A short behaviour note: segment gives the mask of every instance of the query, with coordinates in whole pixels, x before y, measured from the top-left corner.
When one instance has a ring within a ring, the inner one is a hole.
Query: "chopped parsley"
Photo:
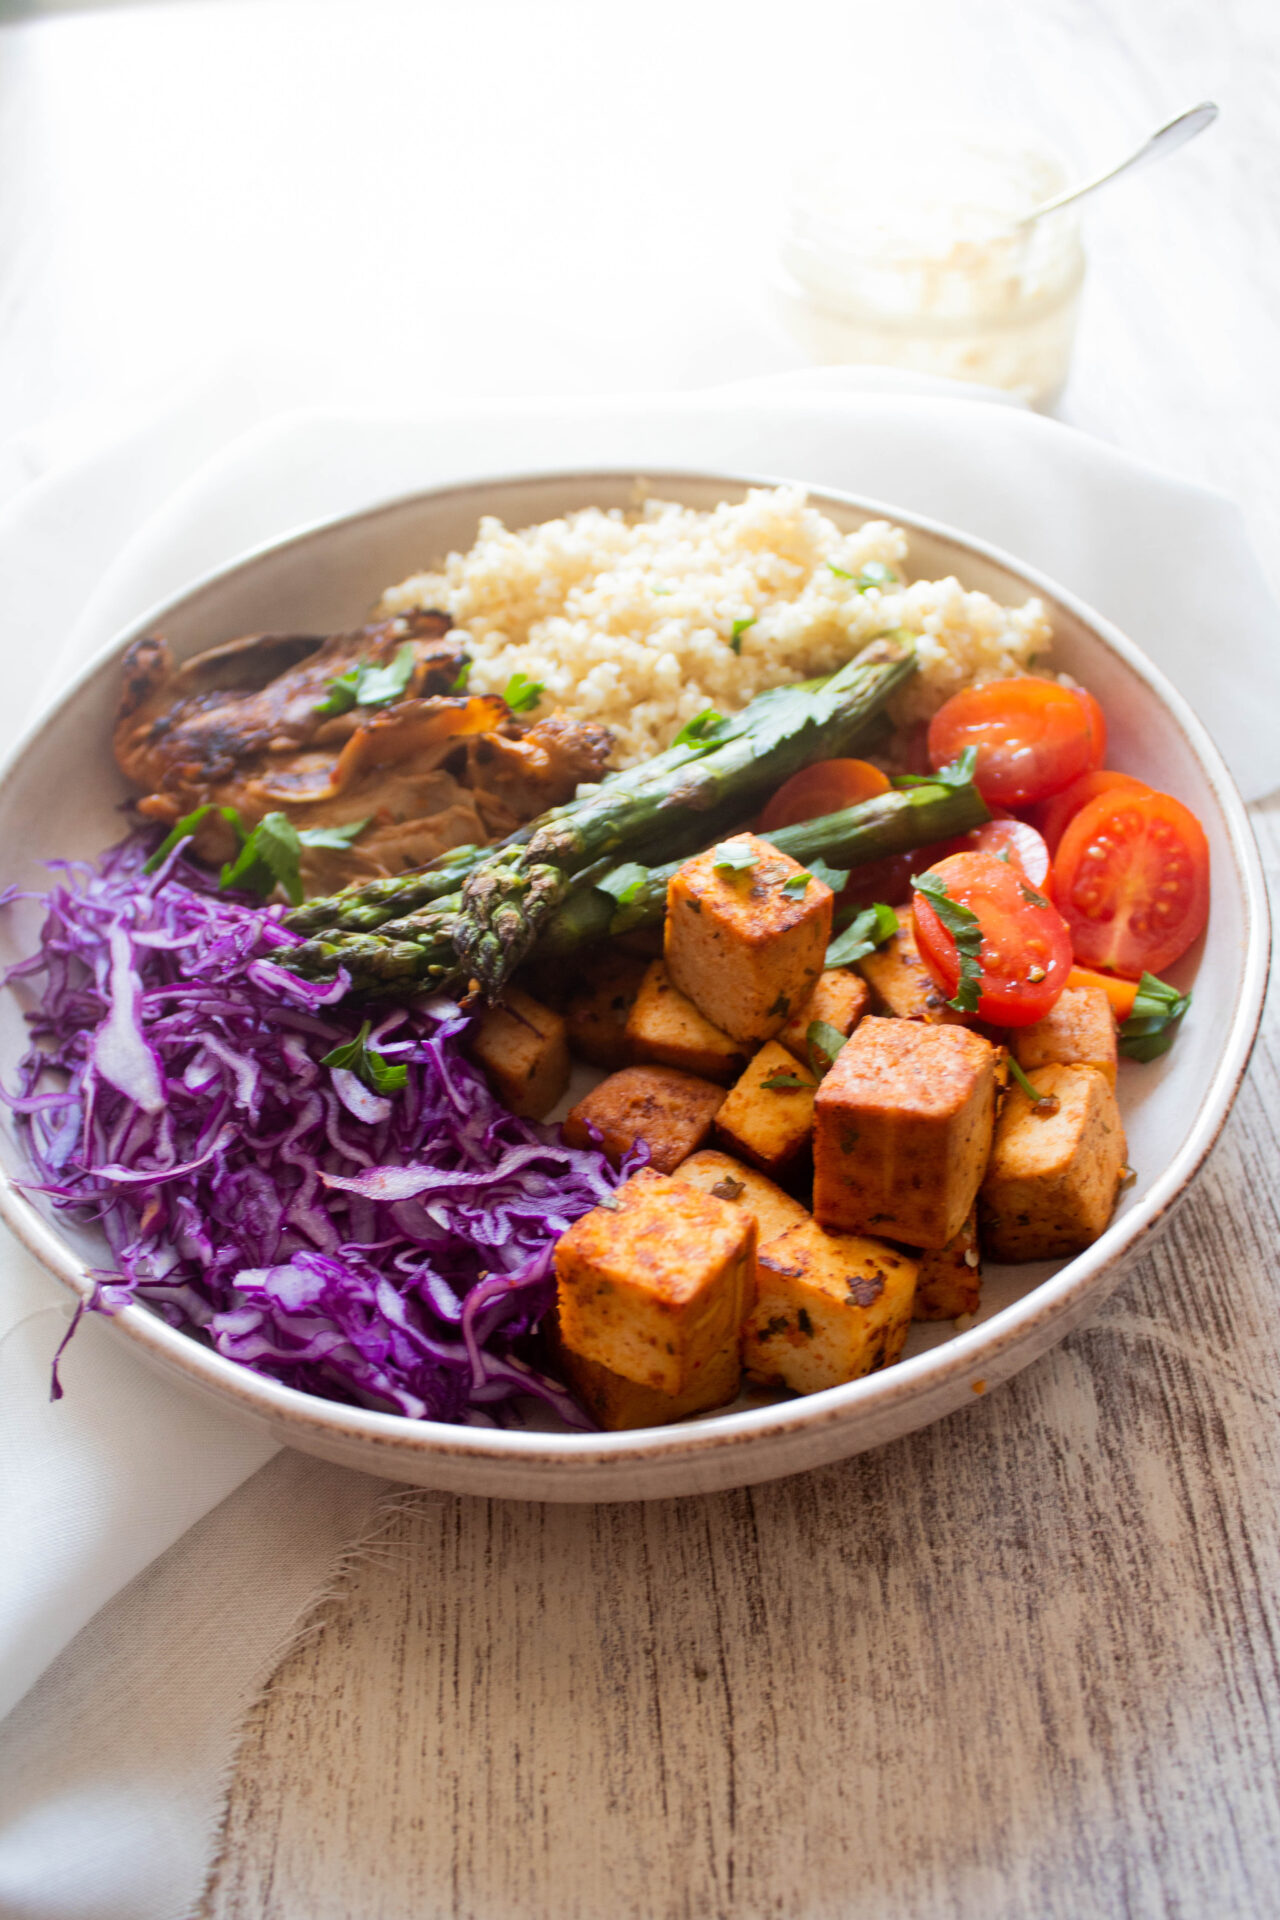
[[[893,786],[899,790],[922,789],[933,787],[956,789],[972,784],[976,767],[977,747],[970,746],[944,767],[926,776],[903,774],[894,777]]]
[[[532,680],[522,672],[518,671],[512,675],[505,688],[503,698],[513,713],[523,713],[531,711],[538,706],[545,690],[544,684]]]
[[[222,889],[235,888],[268,897],[278,884],[295,907],[302,902],[303,892],[300,874],[300,861],[303,848],[346,848],[368,824],[367,819],[332,827],[298,830],[281,811],[267,814],[246,836],[237,818],[236,824],[242,843],[235,860],[222,866],[219,883]]]
[[[793,875],[784,883],[783,892],[798,897],[803,895],[810,879],[815,879],[826,885],[833,893],[840,893],[849,881],[849,870],[840,870],[829,865],[820,857],[815,857],[804,872]]]
[[[468,691],[470,677],[474,663],[469,659],[465,659],[449,690],[450,694],[461,695]]]
[[[752,617],[734,620],[729,644],[735,654],[740,654],[742,635],[752,626],[756,623],[756,617]]]
[[[405,642],[399,647],[390,663],[380,666],[362,660],[328,683],[322,700],[315,705],[314,712],[321,717],[329,717],[347,712],[357,706],[375,708],[392,703],[404,694],[412,677],[417,656],[414,642]]]
[[[745,872],[758,864],[759,854],[748,845],[730,841],[717,844],[713,851],[713,865],[716,871]]]
[[[1142,1062],[1149,1062],[1168,1051],[1174,1039],[1176,1028],[1191,1004],[1191,994],[1181,995],[1172,987],[1145,971],[1140,980],[1131,1013],[1119,1029],[1118,1050],[1123,1056]]]
[[[983,938],[980,922],[971,909],[952,899],[944,883],[930,872],[910,879],[913,889],[925,897],[955,944],[959,965],[959,980],[956,993],[947,1003],[955,1008],[967,1012],[976,1012],[979,1003],[981,975],[980,958]]]
[[[207,816],[216,809],[211,802],[199,807],[177,822],[144,864],[143,872],[148,875],[157,871],[174,848],[182,841],[194,835]],[[237,810],[231,806],[217,809],[234,829],[241,840],[244,836]]]
[[[402,1090],[407,1085],[408,1068],[406,1063],[391,1063],[367,1044],[371,1023],[366,1019],[354,1040],[338,1046],[322,1058],[321,1064],[333,1068],[344,1069],[353,1073],[371,1090],[381,1095]]]
[[[707,708],[692,718],[680,731],[672,742],[672,747],[687,746],[703,746],[709,744],[711,738],[722,722],[723,716],[713,708]]]
[[[896,912],[882,903],[877,903],[862,910],[827,948],[823,966],[829,969],[852,965],[883,944],[897,931],[899,923]]]
[[[596,882],[596,889],[612,897],[619,905],[632,904],[649,880],[649,868],[629,861],[609,871]]]
[[[1046,1116],[1057,1112],[1060,1104],[1056,1096],[1043,1094],[1039,1091],[1021,1066],[1011,1051],[1007,1057],[1007,1064],[1011,1075],[1031,1104],[1034,1110]]]
[[[829,1071],[839,1053],[846,1043],[847,1037],[825,1020],[816,1019],[810,1022],[806,1030],[806,1044],[810,1065],[816,1077],[820,1079]]]
[[[774,1091],[813,1090],[813,1083],[793,1073],[778,1071],[760,1082],[762,1089]]]
[[[899,583],[899,577],[895,570],[883,562],[871,561],[864,564],[853,580],[860,594],[875,589],[883,591]]]

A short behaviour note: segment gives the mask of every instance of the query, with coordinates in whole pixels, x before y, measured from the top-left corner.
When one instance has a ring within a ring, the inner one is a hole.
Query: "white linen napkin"
[[[1214,731],[1249,798],[1280,780],[1271,734],[1280,708],[1280,620],[1232,503],[987,395],[933,381],[923,393],[900,377],[815,375],[668,398],[477,402],[400,417],[312,408],[264,419],[262,387],[222,371],[118,442],[17,492],[0,515],[0,608],[12,718],[56,694],[72,668],[145,610],[246,549],[300,525],[419,487],[539,467],[716,468],[839,486],[933,517],[1006,547],[1103,609],[1160,661]],[[0,1822],[0,1908],[5,1914],[144,1919],[188,1913],[200,1887],[242,1704],[344,1538],[368,1523],[380,1484],[288,1456],[266,1466],[272,1447],[146,1371],[107,1325],[82,1326],[65,1360],[66,1398],[47,1405],[47,1367],[69,1311],[64,1294],[13,1245],[0,1251],[0,1498],[9,1550],[0,1567],[0,1711],[28,1695],[4,1725],[6,1794]],[[282,1498],[292,1526],[286,1566],[277,1557]],[[154,1757],[157,1714],[169,1725],[162,1779]],[[228,1605],[228,1569],[255,1603]],[[205,1649],[197,1673],[183,1659],[192,1645]]]

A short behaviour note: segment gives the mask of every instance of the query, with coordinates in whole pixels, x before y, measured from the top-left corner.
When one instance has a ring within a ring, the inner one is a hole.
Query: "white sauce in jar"
[[[994,385],[1042,407],[1053,401],[1066,379],[1084,264],[1077,219],[1071,210],[1018,229],[1017,218],[1068,184],[1061,159],[1040,143],[991,131],[872,122],[814,155],[795,179],[781,249],[781,294],[788,322],[812,357],[822,361],[885,364]]]

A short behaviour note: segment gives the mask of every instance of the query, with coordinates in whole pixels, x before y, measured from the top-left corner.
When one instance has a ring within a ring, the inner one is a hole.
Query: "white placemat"
[[[472,403],[402,418],[313,408],[267,417],[265,384],[229,367],[152,413],[120,438],[16,491],[0,517],[0,621],[14,722],[126,623],[243,551],[296,527],[419,487],[541,467],[714,468],[839,486],[941,520],[1010,550],[1109,614],[1161,663],[1215,732],[1248,798],[1269,790],[1280,776],[1272,735],[1280,706],[1280,622],[1233,504],[978,391],[887,376],[804,376],[673,398]],[[5,1914],[157,1920],[189,1913],[207,1868],[223,1777],[246,1699],[327,1570],[337,1545],[370,1522],[379,1484],[290,1456],[148,1374],[105,1325],[83,1327],[65,1362],[66,1398],[47,1404],[48,1364],[68,1313],[61,1291],[12,1245],[0,1257],[0,1498],[10,1550],[0,1568],[0,1709],[22,1701],[5,1722],[0,1908]],[[40,466],[31,447],[8,471]],[[288,1553],[280,1554],[281,1514],[288,1514]]]

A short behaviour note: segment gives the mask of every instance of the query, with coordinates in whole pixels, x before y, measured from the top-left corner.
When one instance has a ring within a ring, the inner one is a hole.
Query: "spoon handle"
[[[1119,176],[1172,153],[1202,132],[1217,118],[1219,110],[1214,102],[1203,102],[1181,114],[1154,133],[1138,150],[1085,184],[1072,186],[1059,195],[1041,204],[1023,217],[1017,224],[1027,226],[1043,217],[1083,198]]]

